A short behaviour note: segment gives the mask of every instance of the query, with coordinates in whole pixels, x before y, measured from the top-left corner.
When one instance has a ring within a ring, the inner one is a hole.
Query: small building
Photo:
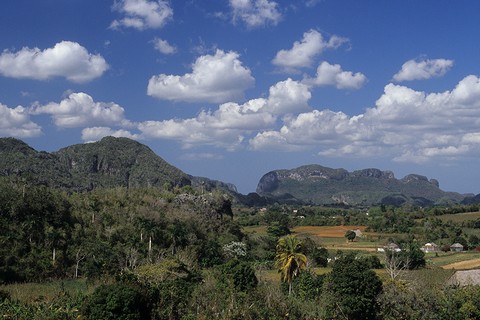
[[[357,239],[358,238],[363,237],[363,234],[360,229],[356,228],[358,229],[350,230],[353,231],[355,234]]]
[[[426,243],[421,249],[423,252],[428,253],[432,252],[436,252],[440,251],[440,247],[434,243]]]
[[[480,271],[479,269],[476,269],[472,270],[467,270],[457,271],[447,280],[446,285],[449,286],[459,286],[461,287],[473,285],[480,285]]]
[[[464,250],[464,246],[462,244],[458,243],[455,243],[450,246],[450,251],[457,252],[462,252]]]
[[[401,250],[400,248],[397,244],[393,243],[389,243],[389,244],[381,248],[377,248],[377,251],[380,252],[384,252],[388,251],[393,252],[400,252]]]

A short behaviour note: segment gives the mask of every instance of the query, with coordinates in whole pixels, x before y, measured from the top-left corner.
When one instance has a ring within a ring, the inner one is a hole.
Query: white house
[[[427,243],[420,249],[424,252],[427,253],[432,252],[436,252],[440,251],[440,247],[434,243],[433,242],[431,243]]]

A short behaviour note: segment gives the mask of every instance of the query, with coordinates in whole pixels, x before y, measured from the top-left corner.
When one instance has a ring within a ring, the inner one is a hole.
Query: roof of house
[[[455,243],[450,246],[452,249],[452,247],[455,248],[461,248],[459,247],[463,248],[463,245],[459,243]]]
[[[394,243],[390,243],[385,246],[387,248],[398,248],[400,247],[396,244]]]
[[[428,247],[426,246],[431,247],[429,246],[433,247],[437,247],[438,245],[432,242],[433,243],[427,243],[423,246]]]
[[[356,236],[359,237],[363,236],[363,234],[360,229],[357,228],[357,229],[350,230],[354,232],[355,232]]]
[[[476,269],[472,270],[467,270],[457,271],[448,279],[446,284],[449,285],[461,286],[476,285],[480,285],[480,269]]]

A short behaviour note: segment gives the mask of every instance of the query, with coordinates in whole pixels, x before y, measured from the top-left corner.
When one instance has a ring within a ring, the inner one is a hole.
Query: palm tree
[[[292,286],[294,278],[299,274],[299,272],[305,268],[307,263],[307,258],[301,251],[302,246],[302,242],[295,237],[296,236],[288,235],[287,236],[280,238],[277,243],[276,250],[276,266],[278,267],[281,274],[282,281],[288,282],[289,286],[289,296],[292,291]]]

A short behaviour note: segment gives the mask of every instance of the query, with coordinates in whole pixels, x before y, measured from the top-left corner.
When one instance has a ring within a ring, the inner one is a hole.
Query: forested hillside
[[[73,191],[91,190],[97,188],[104,188],[123,187],[130,188],[156,186],[161,188],[165,183],[174,186],[182,186],[191,184],[190,177],[177,168],[169,164],[157,155],[148,147],[133,140],[125,138],[106,137],[100,141],[92,143],[73,145],[52,153],[36,151],[21,141],[13,138],[0,138],[0,165],[1,175],[17,177],[35,184],[40,184],[56,188]]]
[[[217,191],[210,193],[201,188],[164,186],[166,188],[113,188],[71,193],[56,189],[30,184],[26,181],[2,178],[0,184],[0,312],[4,319],[418,319],[460,319],[475,318],[480,315],[480,297],[478,290],[471,288],[444,288],[445,282],[452,273],[438,269],[421,270],[427,266],[425,256],[419,249],[419,241],[430,239],[446,243],[460,241],[473,248],[480,243],[478,237],[469,237],[463,226],[475,229],[478,222],[472,221],[469,225],[441,221],[437,216],[459,212],[445,209],[419,210],[413,207],[398,209],[391,207],[372,208],[369,213],[359,209],[308,207],[271,206],[263,213],[243,207],[232,208],[231,198]],[[362,224],[376,232],[398,233],[394,238],[387,238],[379,242],[396,241],[403,250],[401,254],[383,257],[364,251],[327,249],[314,238],[298,234],[289,235],[297,225],[321,225]],[[59,289],[57,294],[28,300],[17,298],[19,290],[15,283],[43,283],[45,287],[57,282]],[[86,289],[71,291],[65,287],[66,280],[87,285]],[[248,226],[265,227],[266,233],[253,233],[244,231]],[[397,272],[391,279],[386,271],[392,269]],[[479,210],[465,207],[461,210]]]

